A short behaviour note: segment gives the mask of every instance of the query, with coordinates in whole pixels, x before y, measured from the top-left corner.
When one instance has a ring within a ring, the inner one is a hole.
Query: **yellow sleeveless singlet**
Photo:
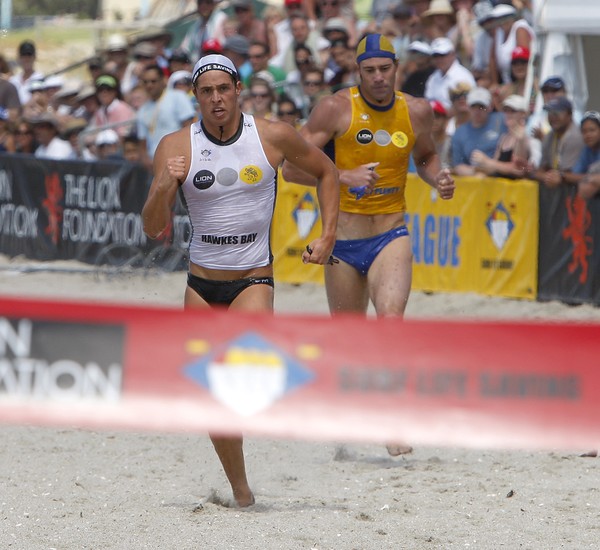
[[[352,186],[341,185],[340,193],[340,211],[370,215],[403,212],[407,209],[404,193],[409,162],[409,157],[415,140],[405,99],[401,92],[395,92],[395,102],[391,108],[380,111],[368,105],[361,96],[357,86],[349,89],[352,108],[352,121],[347,131],[334,141],[335,164],[339,169],[350,170],[367,163],[380,162],[376,169],[380,178],[371,194],[365,196],[360,188],[353,192]]]

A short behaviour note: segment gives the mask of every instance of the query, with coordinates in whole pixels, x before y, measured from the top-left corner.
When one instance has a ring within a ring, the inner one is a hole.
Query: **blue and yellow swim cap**
[[[359,63],[367,59],[375,57],[382,57],[394,60],[396,59],[396,54],[392,44],[388,38],[381,34],[368,34],[358,44],[356,52],[356,61]]]

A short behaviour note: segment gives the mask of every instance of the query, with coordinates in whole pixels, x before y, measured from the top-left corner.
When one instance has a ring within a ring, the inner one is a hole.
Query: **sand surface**
[[[228,507],[230,491],[208,438],[204,435],[98,432],[80,430],[3,426],[0,450],[0,550],[85,550],[305,549],[309,550],[454,549],[595,549],[600,547],[600,459],[579,456],[600,443],[590,441],[590,448],[570,451],[508,451],[449,448],[416,448],[412,454],[391,458],[383,445],[332,442],[278,441],[256,438],[246,439],[247,469],[258,504],[243,510]],[[0,257],[0,295],[160,305],[180,308],[185,280],[185,273],[118,274],[93,272],[89,266],[72,262],[37,263]],[[460,294],[427,295],[415,292],[411,297],[406,318],[488,318],[583,322],[600,322],[600,309],[590,306],[569,306],[556,302],[543,303]],[[276,285],[276,312],[328,314],[324,291],[318,285]]]

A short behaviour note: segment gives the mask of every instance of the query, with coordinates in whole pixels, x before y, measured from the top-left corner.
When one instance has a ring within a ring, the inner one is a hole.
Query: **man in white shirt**
[[[465,83],[474,88],[476,83],[472,73],[457,60],[454,46],[451,40],[445,37],[441,37],[434,40],[431,45],[433,65],[437,68],[427,80],[425,88],[425,98],[431,101],[436,100],[441,102],[446,109],[450,109],[451,105],[449,90],[456,87],[459,82]]]
[[[30,40],[25,40],[18,46],[18,63],[22,70],[10,78],[10,82],[18,89],[21,105],[25,105],[31,98],[31,94],[29,90],[29,83],[36,80],[41,80],[44,78],[43,74],[35,70],[34,66],[36,58],[36,51],[35,44]]]
[[[34,156],[38,158],[57,160],[72,158],[74,152],[69,142],[61,139],[58,135],[59,131],[57,119],[51,113],[46,113],[32,121],[35,138],[39,145],[35,151]]]

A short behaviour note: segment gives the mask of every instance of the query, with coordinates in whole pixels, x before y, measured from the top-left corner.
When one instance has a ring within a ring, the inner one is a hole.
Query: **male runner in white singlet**
[[[304,263],[324,264],[329,260],[334,245],[339,201],[339,187],[336,167],[319,148],[308,143],[288,124],[257,119],[241,112],[237,99],[242,89],[237,71],[230,59],[221,55],[208,55],[198,60],[193,71],[193,89],[201,111],[201,121],[166,136],[161,140],[154,158],[154,178],[143,210],[144,230],[151,238],[157,238],[169,224],[178,188],[182,188],[194,234],[189,249],[190,261],[185,300],[185,308],[208,308],[214,305],[222,305],[234,310],[269,312],[273,311],[273,274],[270,232],[275,200],[277,168],[285,159],[318,179],[317,189],[322,219],[322,235],[308,244],[302,258]],[[247,481],[241,437],[210,436],[231,486],[238,507],[254,504],[254,497]]]

